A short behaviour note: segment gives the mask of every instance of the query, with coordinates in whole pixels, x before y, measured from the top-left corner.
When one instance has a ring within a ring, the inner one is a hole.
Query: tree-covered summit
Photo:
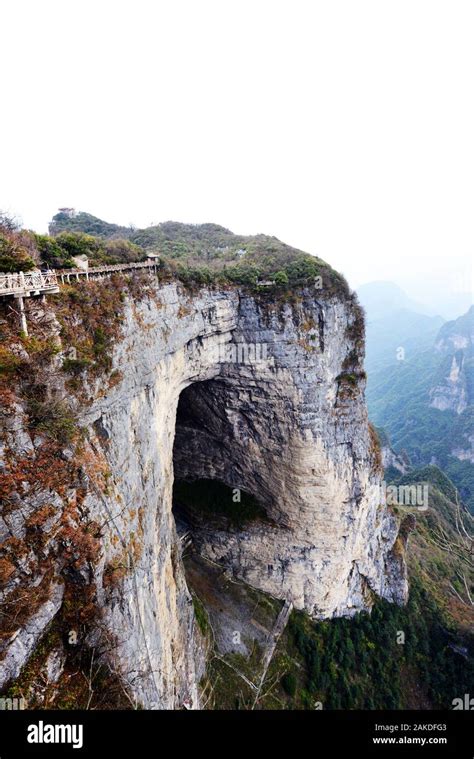
[[[72,216],[61,212],[54,216],[50,226],[50,235],[60,242],[64,235],[76,235],[92,247],[92,238],[98,248],[120,242],[133,246],[133,255],[139,248],[144,258],[149,253],[158,254],[181,279],[204,283],[216,281],[226,281],[244,284],[255,284],[259,281],[270,281],[281,287],[309,283],[319,276],[325,289],[346,294],[348,290],[345,279],[321,259],[284,243],[272,236],[261,234],[248,236],[238,235],[215,223],[191,224],[169,221],[141,229],[111,224],[83,211]],[[90,255],[91,264],[96,260],[96,253],[92,248]]]

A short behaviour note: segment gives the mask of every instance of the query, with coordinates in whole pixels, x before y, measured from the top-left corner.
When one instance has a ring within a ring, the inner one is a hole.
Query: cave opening
[[[209,535],[212,530],[242,529],[250,522],[267,519],[265,509],[256,497],[248,489],[241,486],[242,478],[237,457],[233,456],[237,446],[226,411],[226,396],[227,390],[225,382],[216,379],[192,383],[181,392],[177,406],[175,439],[173,453],[174,480],[173,487],[173,513],[179,535],[194,535],[203,529]]]
[[[262,492],[260,476],[263,468],[258,449],[249,444],[253,433],[254,410],[246,406],[246,399],[226,383],[225,379],[217,378],[191,384],[180,393],[177,409],[173,460],[174,474],[172,511],[175,521],[186,583],[193,603],[195,622],[202,635],[208,636],[217,657],[211,659],[216,662],[227,656],[239,656],[248,681],[259,682],[262,676],[262,652],[274,642],[284,603],[260,590],[247,575],[239,549],[254,529],[259,534],[262,527],[275,524],[257,494]],[[228,664],[223,663],[225,677],[216,669],[208,669],[208,675],[214,699],[225,701],[225,683],[229,678]],[[237,671],[237,684],[240,693],[242,680]]]

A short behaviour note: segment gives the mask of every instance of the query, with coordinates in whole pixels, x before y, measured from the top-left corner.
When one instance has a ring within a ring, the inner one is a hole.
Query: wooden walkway
[[[28,297],[34,295],[44,294],[58,292],[59,290],[56,272],[52,271],[43,272],[39,272],[20,273],[0,273],[0,296],[21,296]]]
[[[18,296],[28,297],[36,295],[59,292],[59,283],[64,284],[72,280],[102,278],[116,272],[135,270],[157,270],[159,263],[155,260],[113,265],[107,265],[85,269],[66,269],[12,273],[0,273],[0,296]]]
[[[65,269],[57,270],[56,273],[60,279],[62,284],[69,282],[73,279],[78,280],[83,277],[86,280],[97,278],[102,278],[116,272],[128,271],[140,269],[157,270],[159,263],[158,259],[125,264],[107,265],[85,269]]]
[[[69,269],[10,273],[0,272],[0,297],[13,297],[17,300],[22,331],[28,336],[24,299],[33,296],[46,295],[59,292],[59,283],[65,284],[74,279],[78,281],[83,277],[87,281],[93,279],[101,279],[117,272],[136,270],[142,270],[157,271],[159,264],[158,258],[134,263],[101,266],[84,269]]]

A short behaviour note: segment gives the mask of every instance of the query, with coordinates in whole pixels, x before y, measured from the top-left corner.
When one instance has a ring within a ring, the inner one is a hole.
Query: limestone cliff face
[[[410,468],[410,463],[407,455],[403,453],[401,454],[396,453],[391,446],[388,440],[383,440],[381,443],[381,450],[382,464],[385,471],[391,469],[400,474],[406,474]]]
[[[355,304],[313,289],[302,289],[291,302],[281,303],[266,295],[251,295],[233,288],[188,293],[175,284],[156,285],[150,296],[125,304],[121,335],[113,350],[114,383],[84,380],[88,403],[76,403],[79,420],[85,431],[85,448],[96,467],[83,470],[81,512],[100,526],[100,540],[87,582],[93,581],[102,615],[100,627],[90,638],[105,631],[113,643],[108,657],[134,698],[146,708],[178,708],[187,700],[199,707],[198,683],[205,667],[204,645],[194,621],[193,605],[186,585],[172,509],[172,478],[215,478],[253,493],[264,507],[268,518],[241,529],[220,530],[203,525],[194,538],[201,552],[255,587],[286,599],[318,618],[345,615],[370,607],[373,593],[402,604],[407,598],[405,563],[398,547],[396,521],[381,501],[379,464],[368,424],[361,367],[363,348],[362,319]],[[29,638],[21,631],[5,644],[0,668],[0,684],[19,673],[44,628],[61,605],[61,580],[57,581],[29,624]],[[33,448],[17,417],[8,426],[9,445]],[[2,522],[7,535],[24,529],[26,499],[20,512]],[[56,497],[53,486],[48,493],[35,493],[27,507],[28,514]],[[107,477],[94,476],[99,461]],[[79,485],[71,482],[70,498]]]
[[[397,534],[396,523],[380,502],[379,473],[375,470],[363,393],[364,378],[349,362],[357,363],[352,332],[356,316],[352,308],[336,299],[318,302],[313,291],[305,291],[298,303],[279,309],[260,304],[252,297],[241,297],[238,310],[238,324],[231,337],[238,344],[266,344],[268,359],[254,364],[227,362],[220,366],[216,380],[191,386],[185,396],[189,412],[178,425],[175,449],[176,476],[217,478],[255,494],[265,506],[270,524],[255,524],[247,529],[221,532],[203,527],[197,537],[202,554],[233,569],[235,574],[250,584],[291,601],[317,618],[351,613],[370,606],[370,590],[391,600],[403,601],[407,589],[403,573],[394,581],[392,548]]]
[[[472,364],[474,352],[474,305],[467,313],[455,320],[447,323],[440,329],[435,345],[435,351],[445,359],[440,365],[434,386],[430,390],[430,406],[441,411],[448,410],[460,415],[472,404]],[[465,457],[469,460],[469,456]]]

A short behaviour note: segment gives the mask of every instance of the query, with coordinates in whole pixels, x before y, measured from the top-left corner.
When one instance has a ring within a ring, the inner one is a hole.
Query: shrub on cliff
[[[294,284],[303,283],[308,280],[314,278],[320,274],[320,268],[316,260],[311,258],[309,257],[302,257],[289,263],[285,268],[285,270],[289,283]]]
[[[28,421],[30,428],[46,434],[61,445],[66,445],[72,441],[77,431],[77,422],[69,406],[63,401],[40,400],[33,396],[28,399],[27,407]]]
[[[226,278],[231,281],[239,284],[250,285],[256,284],[258,279],[261,274],[261,270],[254,264],[240,263],[235,266],[227,268],[224,271]]]
[[[0,211],[0,271],[12,273],[22,271],[26,272],[36,267],[37,254],[36,249],[32,235],[26,231],[19,229],[16,222],[13,218]]]
[[[278,271],[275,275],[274,280],[276,285],[283,286],[288,285],[289,281],[288,274],[284,271]]]
[[[16,236],[5,235],[0,232],[0,271],[13,273],[22,271],[25,272],[35,268],[36,265],[28,250],[23,244],[21,239]]]
[[[85,234],[79,233],[63,232],[55,238],[56,244],[71,258],[75,256],[85,255],[93,259],[101,250],[101,242],[96,238]]]
[[[76,265],[72,257],[86,255],[90,265],[95,266],[135,262],[143,260],[146,252],[138,246],[127,240],[121,239],[105,240],[86,234],[74,232],[63,232],[54,237],[43,235],[35,235],[36,243],[42,263],[54,268],[70,268]]]
[[[74,262],[69,251],[65,248],[61,246],[57,240],[48,236],[36,234],[35,237],[36,244],[42,263],[50,268],[70,268],[74,266]]]
[[[294,697],[296,693],[297,685],[297,681],[296,676],[291,672],[287,672],[282,678],[281,683],[284,690],[290,697]]]
[[[105,241],[101,250],[101,258],[108,264],[114,264],[138,262],[145,259],[145,252],[142,248],[128,240],[119,239]]]

